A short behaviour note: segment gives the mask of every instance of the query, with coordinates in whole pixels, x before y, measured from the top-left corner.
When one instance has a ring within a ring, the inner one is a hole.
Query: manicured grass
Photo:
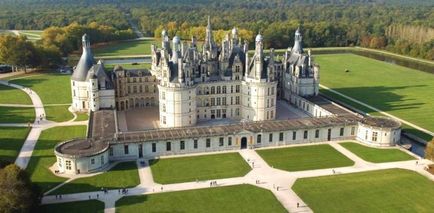
[[[383,170],[340,175],[298,179],[292,188],[309,207],[315,212],[431,212],[434,208],[434,202],[431,201],[434,196],[434,182],[415,172],[407,170],[397,169],[391,169],[387,170]]]
[[[73,121],[84,121],[89,120],[89,115],[86,113],[77,113],[77,118]]]
[[[302,146],[286,148],[267,149],[263,150],[257,150],[257,153],[271,166],[278,169],[289,171],[296,171],[309,170],[331,168],[351,166],[355,163],[329,145],[325,144],[320,145]]]
[[[226,178],[243,176],[249,172],[251,168],[248,165],[238,153],[226,153],[224,154],[218,154],[198,156],[173,158],[151,160],[150,162],[154,181],[163,184],[185,182],[200,180],[205,180]]]
[[[149,69],[151,68],[151,64],[147,63],[140,63],[136,65],[130,64],[120,64],[120,66],[121,66],[125,69]],[[108,65],[104,65],[105,70],[108,71],[112,71],[116,65],[112,64]]]
[[[341,145],[358,156],[364,160],[376,163],[388,162],[395,161],[399,161],[414,160],[415,158],[402,151],[398,149],[383,149],[368,147],[352,142],[345,142],[339,144]]]
[[[1,127],[0,130],[0,161],[14,162],[29,132],[29,128],[17,127]]]
[[[52,194],[68,194],[73,193],[93,191],[99,191],[102,187],[108,189],[113,189],[128,188],[136,186],[140,184],[140,181],[138,173],[138,169],[135,161],[133,162],[124,162],[120,163],[114,167],[109,171],[102,174],[91,177],[77,179],[62,186],[51,193]]]
[[[151,195],[124,197],[116,202],[116,211],[119,212],[274,212],[287,212],[280,203],[269,190],[264,189],[249,185],[237,185],[235,186],[219,187],[184,191],[155,194]]]
[[[43,104],[62,104],[71,103],[70,75],[59,74],[52,72],[43,72],[45,73],[40,73],[36,75],[30,75],[26,77],[10,81],[13,83],[27,87],[31,88],[32,90],[36,91],[42,100]]]
[[[24,92],[18,89],[12,87],[1,85],[0,86],[0,103],[3,104],[32,104],[32,102],[29,96]]]
[[[0,106],[0,123],[29,123],[27,122],[33,123],[33,122],[35,118],[35,111],[33,107],[4,107]]]
[[[74,118],[73,114],[68,110],[69,106],[70,105],[63,105],[61,106],[48,106],[44,107],[46,113],[47,119],[52,121],[61,122],[68,121]]]
[[[384,111],[420,126],[434,132],[434,97],[431,92],[434,91],[434,75],[424,72],[352,54],[331,54],[329,55],[316,55],[315,60],[321,67],[321,84]],[[368,108],[368,113],[373,113]],[[350,72],[344,72],[347,68]]]
[[[104,211],[104,203],[100,201],[96,200],[86,200],[88,201],[67,202],[66,203],[52,204],[44,205],[40,206],[39,212],[50,213],[71,213],[84,212],[99,213],[103,213]]]
[[[65,140],[76,138],[80,138],[85,137],[86,131],[86,126],[68,126],[66,127],[59,127],[51,128],[42,132],[36,145],[29,163],[26,169],[31,176],[31,180],[44,192],[52,188],[60,183],[65,181],[65,178],[57,177],[48,169],[56,162],[56,158],[54,154],[54,148],[56,144]]]
[[[101,47],[93,49],[95,56],[113,56],[134,55],[147,55],[151,54],[151,44],[156,44],[157,42],[153,40],[140,40],[138,41],[128,41],[113,43],[106,46]]]

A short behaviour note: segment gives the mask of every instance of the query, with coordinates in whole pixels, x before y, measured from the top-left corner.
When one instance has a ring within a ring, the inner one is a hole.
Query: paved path
[[[216,180],[218,185],[212,187],[217,187],[244,184],[251,184],[271,191],[275,196],[289,212],[313,212],[291,188],[297,179],[302,178],[324,176],[339,174],[352,173],[394,168],[400,168],[415,171],[425,176],[434,181],[434,176],[424,170],[424,167],[432,162],[428,160],[417,160],[383,163],[371,163],[365,161],[346,149],[336,142],[325,142],[356,163],[352,166],[346,167],[290,172],[276,169],[267,164],[257,153],[255,150],[247,149],[238,151],[243,158],[253,169],[243,177],[220,179]],[[107,195],[100,192],[88,192],[63,195],[61,200],[57,199],[53,196],[45,196],[42,200],[42,204],[47,204],[67,202],[87,200],[92,199],[97,199],[98,193],[98,200],[105,202],[105,212],[115,212],[115,202],[119,199],[125,196],[142,195],[195,189],[210,188],[210,181],[203,181],[161,185],[153,182],[152,173],[148,164],[142,165],[141,160],[138,160],[139,175],[141,182],[138,186],[128,189],[128,193],[124,195],[115,190],[110,190]],[[418,161],[419,164],[414,163]]]
[[[414,128],[418,130],[431,135],[434,136],[434,133],[428,130],[418,126],[405,120],[399,118],[383,111],[370,105],[364,103],[346,95],[339,92],[330,88],[320,84],[320,87],[328,90],[331,92],[341,96],[352,101],[365,107],[369,108],[382,114],[393,118]]]

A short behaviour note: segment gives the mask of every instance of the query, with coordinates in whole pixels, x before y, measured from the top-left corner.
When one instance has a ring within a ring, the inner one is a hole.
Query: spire
[[[82,37],[83,52],[76,67],[75,68],[71,78],[76,81],[85,81],[89,70],[95,63],[95,61],[93,55],[91,51],[89,37],[85,33]]]
[[[299,54],[303,53],[302,42],[302,34],[301,36],[300,28],[298,27],[295,33],[294,44],[293,49],[292,47],[292,51],[293,53],[297,53]]]
[[[210,18],[208,15],[208,24],[206,29],[206,33],[205,40],[203,47],[203,52],[205,56],[206,54],[208,59],[209,59],[217,57],[217,47],[213,39],[212,31],[211,27]]]
[[[82,36],[82,40],[83,52],[85,49],[89,49],[90,47],[90,42],[88,37],[87,34],[85,34]]]

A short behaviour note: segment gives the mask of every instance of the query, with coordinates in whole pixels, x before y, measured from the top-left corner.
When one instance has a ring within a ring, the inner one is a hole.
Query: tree
[[[35,66],[39,63],[39,59],[36,53],[36,50],[33,43],[27,40],[26,36],[17,36],[8,35],[4,36],[0,36],[0,62],[7,64],[12,65],[13,69],[16,69],[17,67],[24,68],[25,72],[27,66]]]
[[[427,143],[425,150],[425,158],[430,160],[434,160],[434,137],[431,142]]]
[[[38,206],[39,200],[38,201],[39,193],[34,186],[33,186],[27,173],[14,164],[10,164],[4,168],[0,169],[0,212],[4,213],[15,212],[30,212],[35,210]]]

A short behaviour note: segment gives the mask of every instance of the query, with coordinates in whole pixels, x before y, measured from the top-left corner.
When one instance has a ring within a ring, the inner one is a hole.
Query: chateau
[[[364,116],[351,111],[319,95],[319,66],[315,64],[311,52],[303,49],[301,31],[297,30],[292,48],[288,48],[282,57],[277,57],[273,49],[264,50],[263,38],[261,34],[256,35],[254,51],[249,51],[248,42],[242,42],[235,27],[226,36],[219,46],[213,39],[211,24],[208,19],[205,40],[200,49],[195,38],[189,43],[183,42],[177,35],[170,40],[166,31],[162,32],[161,48],[151,45],[151,70],[130,70],[117,66],[111,71],[106,71],[101,61],[96,63],[91,51],[88,36],[83,36],[83,52],[71,78],[72,110],[90,113],[87,138],[62,142],[55,147],[59,172],[70,174],[95,172],[106,168],[110,162],[118,160],[144,158],[154,158],[165,155],[218,151],[315,142],[352,139],[379,146],[388,146],[393,145],[400,140],[400,123],[390,119]],[[152,127],[132,130],[126,115],[134,111],[136,123],[157,123]],[[156,114],[156,121],[150,121],[152,116],[144,113]]]

